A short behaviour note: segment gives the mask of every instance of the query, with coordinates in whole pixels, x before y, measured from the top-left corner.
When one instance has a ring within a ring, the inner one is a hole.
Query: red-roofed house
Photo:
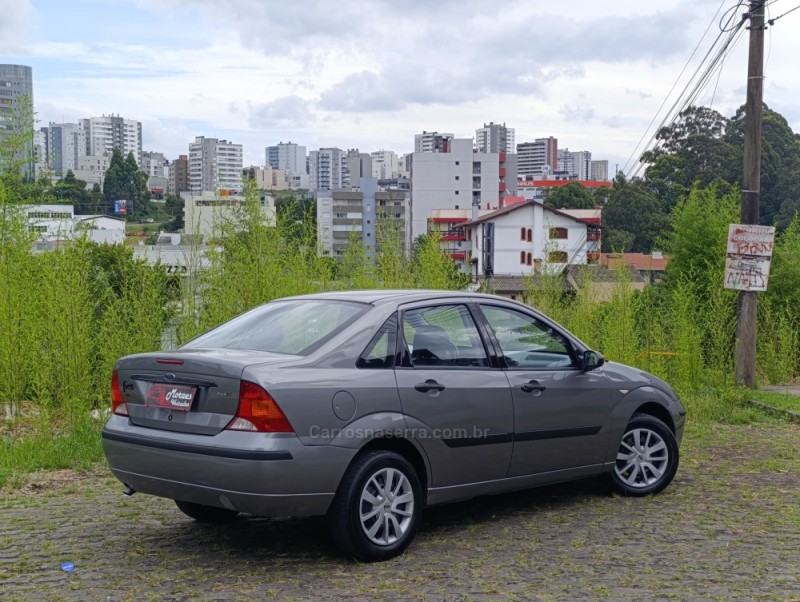
[[[600,265],[613,269],[626,265],[640,273],[648,283],[652,284],[660,281],[664,273],[669,260],[669,256],[665,256],[661,252],[655,251],[650,255],[639,253],[600,253]]]
[[[598,223],[579,218],[566,211],[558,210],[536,201],[526,201],[489,213],[455,228],[465,231],[469,246],[464,259],[471,265],[471,272],[474,277],[493,275],[509,275],[516,276],[542,270],[556,272],[571,264],[585,264],[600,251],[600,227]]]

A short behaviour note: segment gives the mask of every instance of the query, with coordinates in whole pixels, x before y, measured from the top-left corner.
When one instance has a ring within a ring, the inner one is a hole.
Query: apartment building
[[[537,139],[533,142],[517,143],[517,163],[518,173],[521,178],[530,180],[543,178],[545,174],[550,174],[558,170],[558,140],[551,137]]]
[[[141,165],[142,155],[142,127],[141,122],[112,115],[103,115],[99,117],[94,117],[80,120],[80,125],[83,129],[86,142],[86,155],[98,155],[111,154],[114,148],[119,148],[125,158],[130,153],[132,153],[138,165]]]
[[[45,135],[46,162],[51,173],[62,178],[69,170],[74,172],[80,169],[81,158],[86,156],[86,142],[84,130],[76,123],[51,123],[41,130]]]
[[[243,158],[243,152],[242,145],[223,140],[199,136],[189,145],[188,166],[188,179],[189,191],[196,195],[201,194],[205,191],[218,191],[222,190],[234,193],[241,193],[243,186],[242,180]]]
[[[399,178],[401,174],[400,163],[400,159],[394,151],[381,150],[370,153],[372,166],[372,177],[376,178],[380,180],[395,179]]]
[[[18,132],[33,131],[35,122],[33,110],[34,104],[32,70],[30,66],[11,64],[0,64],[0,145],[11,134]],[[34,169],[34,148],[32,142],[27,142],[21,151],[21,156],[17,157],[23,163],[22,168],[26,173],[32,173]]]
[[[309,188],[309,179],[307,169],[307,152],[305,146],[290,142],[284,143],[280,141],[277,145],[269,146],[265,148],[266,164],[276,170],[282,170],[286,172],[288,185],[291,189]]]
[[[472,139],[450,138],[441,151],[414,152],[412,164],[411,239],[427,232],[429,218],[435,209],[466,209],[484,207],[497,208],[505,196],[515,194],[517,178],[516,155],[510,155],[504,152],[494,153],[482,153],[474,151]]]
[[[316,150],[310,152],[308,161],[309,167],[309,186],[311,190],[334,190],[344,188],[348,177],[346,154],[341,148],[330,147]]]
[[[505,123],[501,124],[496,124],[491,122],[480,128],[476,129],[475,140],[478,152],[487,153],[494,153],[505,152],[511,154],[516,153],[515,132],[514,128],[507,127]]]
[[[168,177],[168,192],[172,194],[179,194],[189,190],[189,182],[188,178],[189,168],[188,155],[180,155],[177,159],[171,162],[169,166]]]
[[[409,206],[409,192],[402,190],[380,190],[377,178],[362,178],[360,187],[340,190],[322,190],[316,192],[317,208],[318,242],[321,254],[336,257],[344,255],[354,231],[365,248],[368,256],[373,254],[379,241],[381,220],[389,220],[395,225],[399,234],[404,253],[408,253],[409,245],[408,214]]]
[[[455,136],[451,133],[444,133],[423,131],[421,134],[415,134],[414,153],[427,152],[448,152],[449,143]]]

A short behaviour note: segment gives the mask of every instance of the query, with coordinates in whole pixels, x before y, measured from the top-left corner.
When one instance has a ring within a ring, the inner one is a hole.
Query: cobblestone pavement
[[[659,600],[800,600],[800,426],[774,425],[717,427],[703,434],[687,434],[677,480],[663,494],[643,500],[609,496],[600,482],[590,481],[486,498],[429,510],[417,539],[403,557],[382,564],[361,564],[339,557],[328,540],[322,519],[275,521],[245,518],[225,527],[202,526],[183,516],[170,501],[141,495],[125,498],[120,484],[100,470],[95,474],[49,473],[34,476],[22,488],[4,491],[0,503],[0,600],[184,601],[277,599],[436,600]],[[72,574],[61,570],[65,560],[75,565]]]

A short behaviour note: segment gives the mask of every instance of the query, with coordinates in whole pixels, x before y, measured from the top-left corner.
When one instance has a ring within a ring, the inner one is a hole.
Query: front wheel
[[[611,483],[616,492],[629,496],[642,496],[660,492],[668,486],[675,476],[679,461],[678,444],[673,432],[664,422],[650,415],[637,413],[631,419],[621,440],[615,466],[610,475]]]
[[[419,525],[422,509],[422,493],[419,477],[410,462],[397,453],[381,450],[366,453],[355,460],[344,476],[328,514],[329,527],[334,543],[346,554],[364,561],[380,561],[389,559],[402,553],[411,542]]]
[[[208,523],[222,523],[231,521],[239,514],[237,511],[190,502],[175,500],[176,505],[183,513],[199,522]]]

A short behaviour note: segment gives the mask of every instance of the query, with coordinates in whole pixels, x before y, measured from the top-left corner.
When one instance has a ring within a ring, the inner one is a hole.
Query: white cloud
[[[317,145],[410,151],[414,133],[427,128],[469,136],[485,121],[505,122],[516,128],[518,142],[550,134],[559,138],[559,146],[591,150],[596,157],[626,156],[637,143],[720,4],[718,0],[664,0],[658,3],[623,0],[610,4],[587,0],[566,0],[557,6],[509,0],[500,11],[494,0],[352,0],[281,3],[271,0],[136,0],[125,9],[135,12],[116,40],[100,39],[87,34],[88,12],[102,12],[107,21],[120,5],[93,3],[89,9],[76,2],[67,13],[75,22],[48,24],[54,33],[32,42],[37,107],[43,120],[75,111],[85,116],[113,112],[143,121],[146,146],[172,154],[185,153],[187,144],[196,135],[225,137],[244,144],[247,161],[263,162],[263,147],[288,137],[311,148]],[[800,129],[800,76],[791,59],[800,53],[800,43],[792,34],[792,14],[768,32],[772,47],[767,69],[766,102],[785,113],[795,131]],[[730,115],[745,98],[736,90],[744,84],[746,41],[729,57],[713,98],[716,109]],[[29,2],[0,0],[0,4],[31,6]],[[50,13],[41,9],[37,15],[47,26]],[[712,102],[711,89],[698,102]]]
[[[30,0],[0,0],[0,53],[13,53],[23,51],[27,44],[29,23],[33,10]]]

